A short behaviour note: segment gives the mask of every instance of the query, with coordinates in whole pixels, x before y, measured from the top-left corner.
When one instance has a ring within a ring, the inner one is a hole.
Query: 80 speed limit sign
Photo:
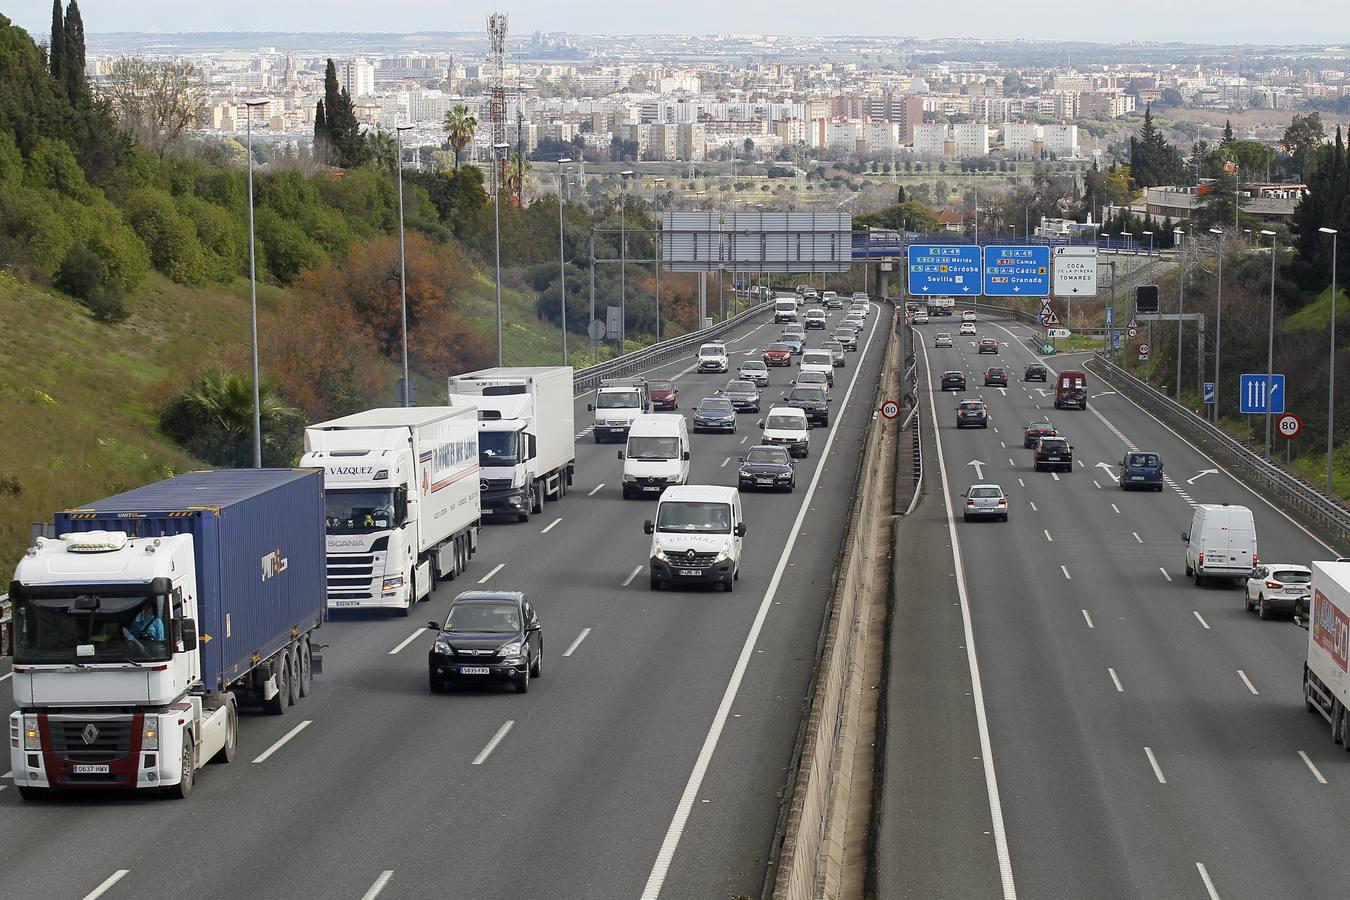
[[[1280,434],[1287,439],[1291,439],[1295,437],[1300,433],[1302,425],[1301,420],[1296,414],[1290,413],[1284,413],[1277,420],[1276,427]]]
[[[899,413],[899,407],[896,401],[888,400],[883,403],[881,410],[881,414],[888,419],[893,419],[897,417]]]

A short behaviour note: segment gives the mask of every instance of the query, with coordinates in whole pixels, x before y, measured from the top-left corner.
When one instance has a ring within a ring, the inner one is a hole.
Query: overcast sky
[[[489,11],[509,12],[514,36],[539,30],[592,34],[659,33],[719,33],[911,35],[922,38],[960,36],[1120,42],[1133,40],[1184,41],[1196,43],[1350,43],[1350,19],[1344,0],[1285,0],[1279,3],[1250,0],[1197,0],[1141,6],[1111,2],[1069,3],[1058,0],[966,0],[960,4],[878,2],[874,0],[841,4],[795,0],[686,0],[679,2],[633,3],[610,0],[521,0],[484,5],[433,0],[395,0],[385,3],[368,0],[248,0],[188,3],[179,0],[86,0],[80,5],[87,32],[268,31],[480,31]],[[6,0],[0,11],[41,41],[50,26],[51,0]]]

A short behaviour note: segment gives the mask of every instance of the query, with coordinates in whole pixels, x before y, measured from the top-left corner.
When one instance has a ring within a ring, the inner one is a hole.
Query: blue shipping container
[[[301,635],[319,626],[325,616],[326,564],[323,477],[320,469],[237,469],[195,472],[119,494],[55,516],[56,533],[97,530],[122,531],[136,537],[156,537],[185,533],[192,534],[197,568],[199,632],[203,682],[213,693],[224,689]]]

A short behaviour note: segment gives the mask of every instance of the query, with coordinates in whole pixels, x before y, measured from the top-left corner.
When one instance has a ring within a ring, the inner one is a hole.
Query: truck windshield
[[[38,664],[74,664],[163,661],[171,658],[164,613],[164,597],[130,596],[105,596],[94,593],[62,597],[22,598],[14,602],[15,662]]]
[[[635,460],[666,460],[677,459],[680,454],[680,441],[678,437],[637,436],[629,438],[628,447],[626,454],[627,458]]]
[[[327,489],[325,493],[326,526],[328,534],[360,534],[393,528],[394,515],[392,494],[391,490],[355,490]]]
[[[713,502],[670,501],[661,503],[655,530],[664,533],[731,533],[729,504]]]
[[[517,464],[519,457],[518,447],[519,443],[517,432],[487,431],[479,431],[479,458],[481,467],[511,467]]]
[[[639,406],[639,396],[637,391],[611,391],[600,393],[597,398],[596,408],[601,409],[635,408]]]

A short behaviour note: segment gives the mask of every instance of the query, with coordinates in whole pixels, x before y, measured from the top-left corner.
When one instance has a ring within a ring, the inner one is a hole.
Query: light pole
[[[1154,232],[1150,230],[1145,230],[1140,233],[1149,237],[1149,257],[1151,258],[1153,254],[1153,240]]]
[[[500,232],[500,197],[502,190],[501,179],[497,176],[495,186],[494,205],[495,261],[496,336],[497,340],[497,364],[500,368],[503,363],[501,276]],[[494,172],[500,172],[500,163],[504,156],[504,152],[510,145],[505,142],[493,145],[493,160]]]
[[[1219,419],[1219,401],[1218,397],[1220,382],[1220,358],[1221,348],[1223,267],[1224,245],[1224,231],[1216,227],[1210,229],[1210,233],[1216,235],[1218,264],[1217,280],[1216,323],[1216,342],[1214,372],[1214,392],[1213,415],[1214,424],[1218,425]]]
[[[1271,384],[1273,380],[1273,336],[1275,280],[1276,232],[1262,228],[1260,234],[1271,238],[1271,278],[1268,335],[1268,353],[1267,376],[1265,391],[1266,426],[1265,433],[1265,452],[1268,460],[1271,456],[1272,427],[1271,408]]]
[[[656,247],[655,281],[655,343],[661,343],[661,309],[660,276],[663,259],[662,230],[662,224],[659,220],[657,224]],[[653,180],[653,193],[652,198],[653,210],[657,209],[657,193],[659,184],[664,183],[665,179],[658,177]]]
[[[1331,235],[1332,241],[1331,276],[1331,329],[1329,360],[1329,386],[1327,432],[1327,494],[1333,494],[1333,458],[1335,361],[1336,343],[1336,261],[1338,229],[1321,227],[1318,232]]]
[[[255,468],[262,468],[261,445],[258,327],[257,316],[253,189],[253,158],[251,140],[252,108],[268,104],[267,98],[246,99],[248,175],[249,254],[252,356],[253,428],[253,459]]]
[[[1178,305],[1177,354],[1177,372],[1174,392],[1176,399],[1180,401],[1180,392],[1182,380],[1182,367],[1183,353],[1182,349],[1184,301],[1185,277],[1185,250],[1182,238],[1184,232],[1179,228],[1173,231],[1175,243],[1181,248],[1180,263],[1180,285]]]
[[[560,308],[561,320],[563,365],[568,366],[565,271],[564,246],[564,177],[563,166],[572,161],[570,157],[561,157],[557,160],[559,173],[559,251],[560,273]]]
[[[620,172],[621,178],[621,291],[620,304],[621,308],[620,337],[619,341],[621,354],[626,351],[626,203],[628,178],[634,174],[633,170],[624,170]]]
[[[402,153],[401,136],[404,131],[412,128],[412,124],[401,124],[396,126],[399,218],[401,312],[402,322],[402,406],[407,407],[411,406],[411,391],[409,379],[408,348],[408,325],[406,287],[406,266],[404,232],[402,165]]]

